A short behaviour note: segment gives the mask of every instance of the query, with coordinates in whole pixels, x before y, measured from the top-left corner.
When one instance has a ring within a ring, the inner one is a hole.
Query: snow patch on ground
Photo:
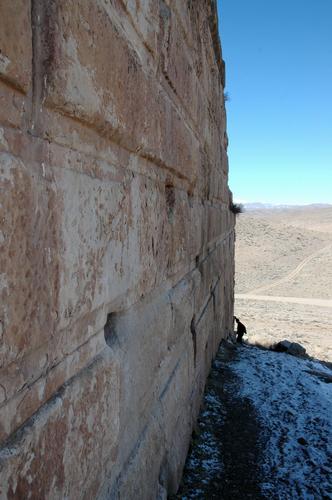
[[[240,396],[249,399],[253,404],[261,419],[263,432],[267,433],[267,441],[263,466],[269,474],[273,474],[274,482],[280,498],[289,499],[299,498],[309,500],[332,498],[332,397],[331,370],[318,362],[293,357],[287,354],[277,353],[245,346],[237,351],[236,361],[232,362],[232,369],[240,378]],[[269,489],[269,484],[262,485],[262,490]]]

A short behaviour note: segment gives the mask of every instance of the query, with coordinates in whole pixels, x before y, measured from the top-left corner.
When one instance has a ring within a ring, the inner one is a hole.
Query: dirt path
[[[248,295],[260,295],[261,293],[271,289],[279,285],[289,281],[296,277],[307,264],[329,248],[332,246],[328,245],[323,248],[315,252],[310,255],[305,259],[291,272],[283,278],[277,280],[270,284],[261,286],[251,291]]]
[[[317,299],[313,298],[291,297],[278,296],[256,295],[251,293],[249,294],[235,294],[235,299],[241,299],[261,301],[277,302],[288,303],[301,304],[322,307],[332,308],[332,299]]]
[[[217,499],[234,500],[253,499],[257,500],[268,498],[261,493],[261,485],[266,479],[263,474],[262,461],[262,454],[264,447],[265,437],[253,406],[248,399],[238,398],[239,388],[239,378],[231,369],[230,364],[237,356],[237,348],[220,349],[211,371],[206,390],[203,409],[198,420],[198,428],[192,443],[179,492],[173,499]]]

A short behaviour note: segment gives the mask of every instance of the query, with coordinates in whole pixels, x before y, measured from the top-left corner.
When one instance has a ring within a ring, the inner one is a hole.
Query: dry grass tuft
[[[244,208],[242,204],[238,204],[236,203],[230,202],[229,208],[232,213],[236,215],[241,214],[239,213],[244,213]]]

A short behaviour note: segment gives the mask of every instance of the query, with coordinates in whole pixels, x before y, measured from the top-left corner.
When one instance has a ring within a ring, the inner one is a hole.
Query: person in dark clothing
[[[234,316],[234,320],[236,321],[237,325],[237,339],[236,339],[238,343],[242,343],[243,335],[247,333],[247,331],[245,325],[242,323],[240,321],[237,317]]]

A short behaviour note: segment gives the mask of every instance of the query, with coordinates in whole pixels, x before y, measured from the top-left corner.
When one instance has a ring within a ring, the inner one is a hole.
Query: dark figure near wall
[[[243,335],[247,333],[247,331],[245,325],[242,323],[240,321],[237,317],[234,316],[234,320],[236,321],[237,325],[237,339],[236,339],[238,343],[242,343],[243,341]]]

